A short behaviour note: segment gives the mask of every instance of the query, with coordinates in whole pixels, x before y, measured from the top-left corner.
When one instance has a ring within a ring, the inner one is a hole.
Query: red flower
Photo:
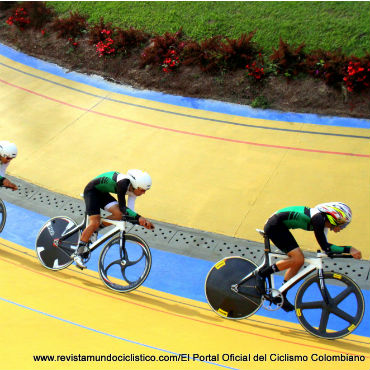
[[[246,65],[246,68],[248,72],[248,76],[250,76],[253,80],[258,81],[259,81],[263,78],[265,74],[264,69],[263,67],[258,67],[257,62],[255,61],[250,65]]]
[[[180,60],[175,49],[171,49],[167,51],[167,54],[166,54],[162,64],[162,70],[166,73],[168,73],[174,70],[180,65]]]
[[[96,45],[97,53],[99,54],[99,58],[100,57],[104,55],[109,55],[115,53],[116,49],[110,46],[114,43],[113,39],[112,39],[108,37],[103,41],[98,42]]]
[[[24,30],[24,27],[28,24],[30,23],[30,19],[27,13],[24,9],[25,8],[18,8],[15,10],[15,14],[9,17],[6,22],[9,25],[13,25],[13,24],[19,28],[20,30]]]
[[[366,71],[366,66],[362,65],[360,61],[354,62],[349,60],[343,79],[345,86],[349,92],[358,91],[358,92],[364,89],[369,87],[370,77],[369,68]],[[366,63],[368,67],[370,63]]]

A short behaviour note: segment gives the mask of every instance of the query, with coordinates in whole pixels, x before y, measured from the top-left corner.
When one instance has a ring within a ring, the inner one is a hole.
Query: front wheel
[[[71,256],[76,250],[80,234],[80,230],[78,230],[72,235],[58,245],[55,241],[76,227],[76,223],[71,218],[58,216],[49,220],[42,226],[36,239],[36,243],[35,247],[37,256],[44,267],[54,270],[59,270],[68,267],[73,261]]]
[[[7,214],[5,205],[1,199],[0,200],[0,234],[4,228],[6,221]]]
[[[109,241],[102,250],[99,259],[99,274],[104,284],[109,288],[118,292],[129,292],[139,287],[146,279],[151,269],[152,259],[150,249],[144,240],[137,236],[132,234],[125,234],[125,246],[121,249],[119,236]]]
[[[256,278],[252,274],[249,279],[240,285],[236,293],[232,288],[232,286],[242,280],[246,276],[257,268],[256,264],[249,260],[241,257],[227,257],[215,264],[209,272],[206,278],[205,285],[205,294],[208,302],[212,309],[219,315],[225,318],[232,319],[241,319],[246,318],[252,315],[259,309],[262,304],[262,297],[256,287]]]
[[[303,327],[310,333],[315,336],[326,339],[337,339],[345,336],[351,333],[361,322],[364,312],[364,299],[361,290],[354,281],[345,275],[333,272],[325,272],[324,275],[326,294],[328,298],[328,303],[325,302],[320,287],[320,283],[318,275],[311,276],[304,281],[297,292],[295,303],[297,317]]]

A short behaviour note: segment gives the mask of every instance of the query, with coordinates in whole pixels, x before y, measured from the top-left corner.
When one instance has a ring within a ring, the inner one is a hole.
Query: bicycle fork
[[[321,267],[319,270],[318,268],[319,285],[322,296],[325,303],[325,304],[329,304],[329,300],[328,293],[326,287],[323,271],[323,270]]]
[[[125,241],[126,243],[125,236],[125,230],[121,230],[119,234],[120,240],[120,249],[121,261],[120,263],[123,268],[126,264],[127,262],[127,252],[125,246]]]

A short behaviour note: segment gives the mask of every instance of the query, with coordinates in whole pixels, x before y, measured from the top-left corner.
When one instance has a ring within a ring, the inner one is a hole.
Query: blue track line
[[[213,266],[213,262],[151,248],[153,262],[150,274],[143,285],[151,289],[168,293],[174,295],[206,303],[204,291],[204,282],[209,270]],[[34,251],[35,241],[39,230],[49,218],[45,216],[4,201],[7,209],[7,222],[3,231],[0,236],[5,239]],[[370,329],[369,313],[370,301],[370,290],[362,290],[365,301],[365,311],[364,318],[359,326],[355,331],[355,334],[363,336],[369,337]],[[287,313],[282,310],[272,311],[267,311],[261,308],[256,315],[263,316],[280,320],[287,322],[297,323],[298,321],[294,312]],[[90,260],[87,265],[88,269],[97,272],[98,260],[100,254],[101,246],[92,255]],[[298,286],[294,286],[289,292],[287,298],[293,303]],[[283,280],[283,276],[275,276],[277,286],[281,285]],[[9,220],[22,220],[22,228],[20,231],[18,223],[9,222]]]
[[[198,109],[244,117],[290,122],[316,124],[323,125],[370,129],[370,119],[362,119],[343,117],[320,116],[314,114],[290,113],[268,110],[255,109],[248,106],[203,99],[198,99],[171,95],[145,90],[137,90],[127,86],[110,83],[101,78],[88,76],[74,72],[69,72],[65,69],[53,64],[40,60],[17,51],[0,43],[0,54],[15,61],[46,72],[74,81],[82,83],[108,91],[149,100],[196,109]],[[183,115],[176,112],[157,110],[160,111],[181,116],[203,119],[206,118],[187,115]],[[226,121],[212,120],[210,121],[232,124],[236,123]],[[331,135],[331,133],[317,133],[308,131],[307,133],[318,134],[326,134]],[[272,129],[270,127],[246,126],[267,129]],[[147,109],[156,109],[136,105],[136,106]],[[1,65],[12,68],[5,64]],[[38,75],[33,77],[41,78]],[[359,136],[359,138],[369,138]],[[290,131],[296,132],[293,130],[285,130]]]
[[[130,343],[151,349],[174,355],[180,356],[180,353],[178,353],[157,347],[156,347],[135,341],[102,331],[65,319],[30,307],[24,305],[7,299],[0,296],[0,300],[31,311],[48,317],[54,319],[58,320],[71,325],[103,335]],[[239,369],[234,368],[224,365],[213,362],[207,361],[201,361],[190,356],[189,358],[194,361],[198,361],[228,369],[237,370]]]

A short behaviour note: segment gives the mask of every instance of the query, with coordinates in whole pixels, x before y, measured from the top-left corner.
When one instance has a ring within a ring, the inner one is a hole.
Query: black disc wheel
[[[242,319],[253,315],[260,307],[262,303],[262,298],[256,288],[256,280],[253,275],[238,288],[238,292],[232,291],[232,286],[240,281],[244,277],[255,270],[257,266],[250,260],[240,257],[227,257],[215,264],[209,272],[206,278],[205,285],[205,293],[208,303],[217,314],[225,318],[234,319]]]
[[[1,199],[0,200],[0,233],[1,233],[5,226],[7,215],[6,209],[5,205]]]
[[[59,270],[68,267],[74,260],[70,257],[76,250],[80,235],[80,231],[78,231],[62,242],[58,243],[59,238],[76,227],[76,223],[70,218],[61,216],[53,218],[47,221],[40,230],[36,240],[36,244],[35,247],[37,256],[44,267],[54,270]]]

